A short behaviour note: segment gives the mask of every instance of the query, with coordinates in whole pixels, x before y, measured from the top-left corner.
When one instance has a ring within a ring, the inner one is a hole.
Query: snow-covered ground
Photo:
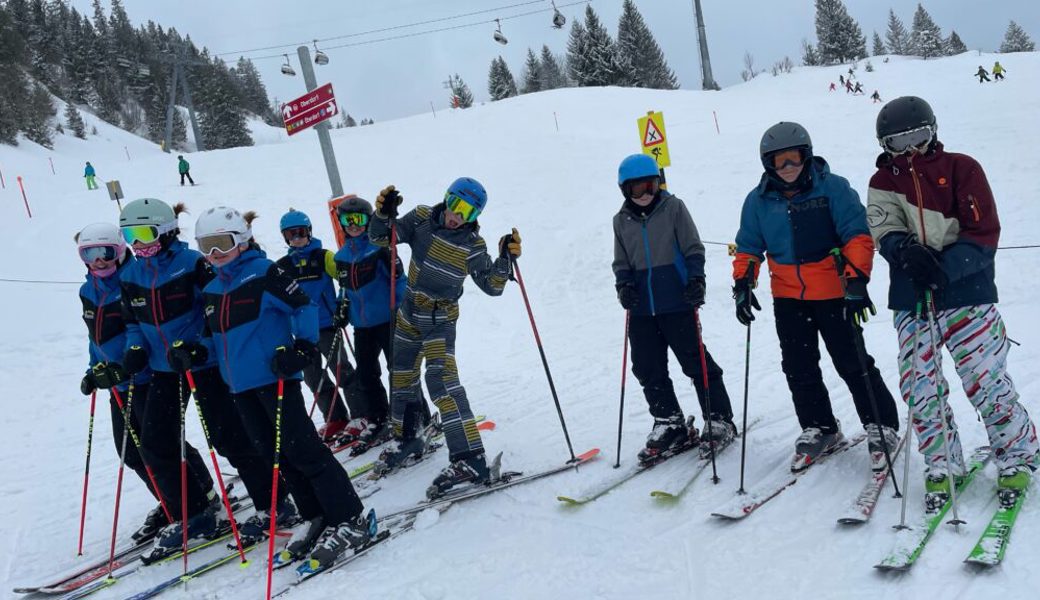
[[[885,578],[870,568],[888,549],[900,508],[887,491],[871,523],[857,529],[839,529],[834,519],[867,479],[868,453],[859,449],[821,467],[744,523],[718,523],[707,515],[737,489],[739,451],[719,457],[721,483],[713,487],[705,476],[679,505],[659,506],[647,493],[676,472],[663,466],[578,511],[558,506],[556,494],[578,494],[613,474],[623,321],[613,290],[611,218],[621,201],[615,180],[618,160],[639,148],[635,120],[649,109],[665,111],[674,166],[667,171],[670,189],[687,202],[705,240],[728,243],[735,233],[741,201],[761,172],[756,146],[763,129],[779,120],[799,120],[813,135],[815,150],[864,195],[878,149],[873,133],[878,108],[867,97],[876,87],[885,100],[906,94],[922,95],[934,106],[947,149],[972,153],[987,170],[1003,220],[1002,246],[1038,244],[1040,54],[1000,55],[1010,79],[980,86],[971,76],[978,64],[991,65],[995,56],[970,54],[937,60],[873,59],[874,72],[856,71],[868,95],[855,97],[826,89],[845,67],[803,69],[775,78],[767,75],[718,93],[621,89],[566,89],[512,99],[465,111],[446,111],[332,133],[345,188],[369,198],[389,182],[403,190],[407,207],[439,201],[447,184],[461,174],[480,178],[491,194],[481,231],[493,241],[516,225],[525,239],[521,266],[576,450],[599,446],[607,455],[590,466],[452,508],[434,522],[381,547],[350,567],[297,588],[294,598],[335,597],[433,599],[518,598],[922,598],[1033,598],[1040,587],[1040,504],[1026,504],[1004,565],[991,573],[975,575],[961,565],[995,503],[992,466],[962,499],[960,532],[944,526],[910,575]],[[151,196],[187,204],[192,214],[180,220],[185,239],[191,239],[195,215],[219,203],[260,212],[255,236],[274,258],[284,252],[276,220],[290,206],[310,212],[318,235],[329,243],[332,229],[322,212],[329,193],[319,150],[311,132],[249,148],[188,155],[198,187],[179,187],[175,159],[141,139],[98,123],[99,135],[85,142],[60,135],[53,152],[34,146],[0,147],[0,227],[11,254],[1,265],[0,397],[6,398],[0,421],[0,595],[107,552],[117,465],[106,407],[98,403],[84,559],[75,555],[89,401],[76,388],[86,363],[86,338],[74,284],[16,283],[8,279],[78,282],[84,272],[71,237],[84,224],[118,216],[104,189],[88,193],[81,178],[83,161],[92,160],[101,180],[119,179],[128,198]],[[512,468],[537,470],[564,461],[567,451],[519,292],[512,283],[502,298],[488,298],[471,285],[463,299],[457,357],[474,409],[498,422],[484,442]],[[751,486],[786,466],[798,429],[782,373],[766,284],[759,295],[765,307],[754,327],[749,411],[763,420],[748,439],[747,482]],[[1016,341],[1009,366],[1026,406],[1040,417],[1040,333],[1033,315],[1037,249],[1001,251],[997,262],[1002,312]],[[741,414],[744,332],[732,315],[730,260],[723,245],[707,246],[708,303],[703,311],[707,344],[723,368],[737,414]],[[257,598],[264,592],[261,559],[245,571],[230,567],[168,594],[183,598]],[[867,344],[893,391],[897,390],[896,341],[889,311],[883,309],[888,269],[879,258],[870,290],[881,313],[866,328]],[[389,480],[367,504],[383,512],[414,503],[446,458],[442,456]],[[622,457],[630,465],[651,424],[638,385],[629,377]],[[124,491],[121,533],[127,536],[153,502],[131,474]],[[178,564],[150,569],[96,597],[120,598],[177,573]],[[986,437],[958,385],[953,398],[966,448],[982,444]],[[847,391],[825,358],[824,374],[847,432],[860,429]],[[921,512],[921,462],[915,451],[909,492],[911,515]],[[693,390],[672,363],[683,408],[695,408]],[[23,176],[34,218],[27,219],[15,178]],[[201,446],[201,435],[193,417],[190,438]]]

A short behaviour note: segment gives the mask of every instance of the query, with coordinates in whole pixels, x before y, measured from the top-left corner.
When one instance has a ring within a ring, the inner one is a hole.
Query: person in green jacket
[[[180,185],[183,185],[186,177],[193,187],[195,183],[190,175],[190,164],[186,161],[182,155],[178,155],[178,168],[180,176]]]

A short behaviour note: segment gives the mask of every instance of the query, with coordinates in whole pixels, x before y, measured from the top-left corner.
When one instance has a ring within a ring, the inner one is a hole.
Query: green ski
[[[1015,521],[1025,500],[1026,492],[1015,490],[1000,490],[998,494],[998,507],[986,528],[980,537],[978,542],[965,560],[966,563],[987,567],[997,566],[1002,560],[1007,548]]]

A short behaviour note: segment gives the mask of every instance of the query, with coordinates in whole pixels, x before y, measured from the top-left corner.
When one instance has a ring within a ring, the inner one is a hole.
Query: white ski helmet
[[[126,245],[119,228],[115,225],[110,223],[93,223],[85,227],[77,234],[76,239],[77,245],[80,250],[91,247],[104,246],[112,246],[116,247],[116,256],[121,258],[125,252]]]
[[[222,252],[229,252],[235,247],[245,243],[252,239],[252,232],[249,224],[243,216],[235,209],[222,206],[207,209],[198,219],[195,226],[195,237],[203,254],[208,255],[215,250]]]

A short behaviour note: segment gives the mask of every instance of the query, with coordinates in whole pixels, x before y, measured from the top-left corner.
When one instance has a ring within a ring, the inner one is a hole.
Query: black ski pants
[[[848,387],[853,399],[860,421],[864,425],[876,422],[869,394],[873,391],[882,424],[898,430],[898,415],[895,402],[875,365],[874,359],[864,350],[866,377],[856,348],[858,332],[844,317],[844,300],[840,299],[814,301],[789,298],[774,298],[774,311],[782,358],[781,366],[786,377],[800,425],[803,429],[815,426],[828,433],[836,431],[837,425],[820,368],[819,338],[822,337],[835,368]]]
[[[334,457],[330,449],[321,441],[306,410],[299,380],[285,380],[280,419],[280,439],[279,470],[302,518],[311,520],[320,515],[324,516],[326,526],[337,525],[361,514],[363,507],[345,469]],[[278,400],[278,384],[274,383],[234,394],[234,400],[256,449],[273,460],[275,449],[275,429]]]
[[[128,391],[119,391],[120,399],[124,406],[131,399],[130,416],[130,423],[132,431],[127,432],[126,445],[126,451],[124,459],[125,465],[136,473],[150,493],[158,500],[150,482],[144,463],[132,436],[136,435],[139,442],[141,438],[141,419],[148,394],[149,384],[139,384],[134,386],[132,399]],[[124,423],[124,412],[120,409],[114,393],[110,390],[110,411],[115,449],[118,456],[122,450]],[[197,451],[194,458],[198,458]]]
[[[215,367],[192,372],[196,386],[196,395],[210,443],[238,472],[257,510],[268,510],[271,498],[271,455],[261,455],[253,445],[233,402],[228,387]],[[180,406],[183,401],[185,408],[191,396],[185,376],[169,372],[154,372],[144,415],[143,449],[172,515],[180,519],[181,494],[180,477]],[[207,494],[212,488],[212,481],[200,456],[197,463],[189,458],[189,477],[186,491],[188,516],[193,516],[208,506]],[[191,476],[194,471],[202,471],[206,476]],[[190,448],[189,456],[198,453]]]
[[[381,352],[389,368],[391,357],[392,324],[388,321],[384,324],[364,328],[354,327],[354,334],[357,368],[357,381],[359,395],[364,406],[363,415],[370,421],[381,425],[386,422],[389,410],[387,391],[382,381],[379,357]]]
[[[187,170],[186,172],[180,173],[180,185],[183,186],[186,177],[188,181],[189,181],[191,185],[195,185],[195,183]]]
[[[668,353],[669,347],[678,361],[684,374],[692,379],[703,417],[732,422],[733,414],[729,397],[723,379],[723,371],[705,347],[704,351],[707,368],[711,410],[709,411],[701,360],[699,336],[693,310],[652,316],[630,316],[629,337],[632,348],[632,371],[642,386],[651,414],[656,418],[667,418],[682,414],[668,371]]]
[[[317,404],[326,423],[334,421],[345,421],[351,416],[357,418],[359,410],[351,400],[353,390],[356,376],[354,368],[350,363],[342,341],[338,344],[338,351],[335,356],[329,355],[338,332],[335,328],[326,328],[319,332],[318,348],[322,355],[328,358],[335,374],[335,378],[330,377],[326,369],[319,364],[304,368],[303,375],[306,385],[316,396]],[[350,405],[349,415],[343,400],[346,396]]]

